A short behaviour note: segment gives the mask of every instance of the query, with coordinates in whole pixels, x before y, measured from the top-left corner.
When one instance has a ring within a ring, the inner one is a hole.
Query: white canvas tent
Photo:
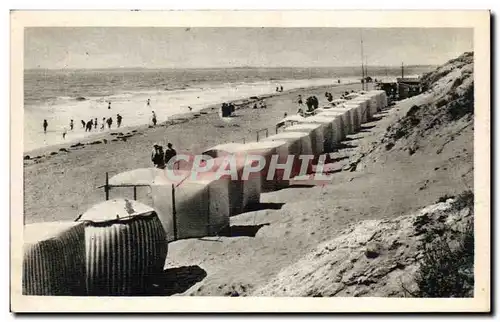
[[[276,123],[277,128],[279,126],[285,125],[283,126],[288,126],[300,123],[306,118],[301,116],[301,115],[296,114],[298,115],[292,115],[288,116]]]
[[[154,209],[133,200],[123,199],[112,199],[95,205],[84,213],[77,221],[85,222],[86,280],[87,294],[93,296],[132,295],[139,290],[143,289],[145,285],[145,280],[149,275],[161,272],[164,266],[168,248],[165,232]]]
[[[270,136],[263,140],[279,141],[283,140],[288,142],[288,155],[294,155],[298,156],[302,154],[312,155],[312,145],[310,136],[306,133],[300,132],[283,132]]]
[[[373,93],[368,93],[364,95],[361,97],[369,99],[367,101],[370,113],[370,117],[374,117],[372,116],[377,113],[378,107],[378,101],[376,95]]]
[[[354,132],[354,126],[352,122],[352,113],[349,109],[343,108],[331,108],[333,109],[325,110],[318,114],[319,116],[323,115],[328,116],[326,115],[331,115],[333,116],[338,115],[341,117],[343,126],[343,134],[347,135],[348,134],[353,134]]]
[[[230,216],[234,216],[243,212],[251,206],[260,203],[261,183],[261,179],[260,175],[249,175],[247,179],[243,176],[245,175],[244,171],[246,166],[250,166],[253,164],[246,157],[239,154],[235,154],[230,156],[215,158],[210,161],[215,165],[213,171],[217,172],[222,167],[227,170],[235,171],[237,176],[234,180],[229,173],[221,176],[229,181]],[[254,166],[257,162],[253,162]],[[234,169],[230,168],[234,165]],[[228,161],[232,158],[231,162]]]
[[[356,93],[351,93],[347,95],[346,96],[346,100],[351,100],[360,96],[362,94]]]
[[[347,104],[347,105],[354,104],[359,104],[360,106],[360,114],[359,112],[360,118],[360,123],[363,124],[367,122],[371,119],[371,115],[369,107],[369,98],[365,97],[361,97],[354,99]]]
[[[243,156],[249,159],[255,157],[263,158],[264,162],[263,168],[260,172],[262,191],[266,192],[273,191],[280,187],[288,185],[288,181],[281,178],[278,172],[272,178],[268,180],[268,174],[271,158],[276,155],[280,163],[285,161],[288,155],[288,143],[284,140],[279,140],[277,141],[262,141],[245,143],[239,150],[237,154],[243,157]]]
[[[229,226],[230,206],[231,202],[229,194],[229,181],[225,178],[217,178],[209,173],[195,173],[184,170],[180,170],[173,172],[168,172],[164,175],[155,179],[151,187],[151,192],[154,206],[166,232],[168,241],[191,238],[198,238],[208,236],[217,236],[222,231]]]
[[[311,138],[308,133],[300,132],[282,132],[275,135],[270,136],[263,140],[270,141],[281,141],[283,140],[287,142],[288,156],[294,156],[293,165],[290,178],[292,178],[300,173],[302,161],[299,159],[300,155],[313,155],[312,145]],[[306,172],[310,173],[312,166],[309,162]],[[286,163],[285,159],[282,163]]]
[[[308,118],[303,123],[319,123],[324,125],[324,131],[323,129],[325,140],[324,151],[330,151],[333,147],[341,142],[345,136],[344,125],[341,116],[337,115],[323,115],[319,114]]]
[[[220,144],[205,150],[202,154],[211,156],[213,158],[223,157],[229,155],[233,154],[244,144],[242,143],[223,143],[225,144]]]
[[[383,90],[374,90],[369,92],[370,94],[374,94],[377,98],[378,106],[378,111],[379,111],[384,108],[387,107],[388,104],[387,99],[387,95],[385,91]]]
[[[354,133],[356,133],[360,130],[362,122],[362,103],[355,101],[349,101],[349,102],[343,105],[343,108],[350,110],[351,114],[350,115]]]
[[[42,295],[53,296],[57,295],[76,296],[86,295],[85,280],[85,231],[84,224],[80,222],[47,222],[24,225],[23,241],[24,239],[23,250],[22,291],[23,295]]]
[[[316,156],[324,152],[324,141],[325,139],[323,131],[324,127],[322,124],[314,123],[302,123],[285,128],[284,131],[289,132],[303,132],[308,133],[311,139],[313,154]]]

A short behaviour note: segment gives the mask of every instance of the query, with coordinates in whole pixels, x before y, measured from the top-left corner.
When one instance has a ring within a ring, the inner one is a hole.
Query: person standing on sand
[[[302,96],[300,95],[298,95],[298,105],[301,106],[303,105]]]
[[[154,167],[158,168],[163,169],[165,168],[164,157],[163,149],[160,145],[156,144],[154,144],[152,153],[151,157],[151,161],[153,162]]]
[[[66,128],[64,128],[62,136],[64,140],[67,133],[67,132]]]
[[[109,101],[108,104],[108,109],[111,109],[111,101]]]
[[[280,92],[283,92],[283,86],[280,86]]]
[[[85,133],[86,131],[91,132],[93,124],[93,120],[91,118],[91,120],[87,122],[86,127]]]
[[[150,104],[150,100],[148,97],[147,101],[147,105],[149,108]]]
[[[192,109],[189,105],[188,107],[188,108],[191,113]]]
[[[152,118],[153,126],[156,126],[157,120],[156,115],[154,111],[152,111]]]
[[[97,129],[98,121],[96,117],[94,120],[94,129]]]
[[[108,129],[110,129],[113,121],[112,122],[112,117],[110,117],[107,119]]]
[[[73,131],[74,127],[74,123],[72,118],[70,121],[70,130]]]
[[[85,130],[86,126],[86,122],[83,120],[81,120],[82,128],[84,128]]]
[[[48,123],[46,119],[44,119],[43,124],[44,133],[46,134],[47,129],[48,125]]]
[[[122,116],[119,114],[117,114],[117,127],[119,128],[121,125],[122,120]]]
[[[168,144],[167,142],[167,149],[165,150],[164,157],[164,161],[167,166],[169,166],[169,161],[177,154],[175,149],[173,149],[173,145],[169,142]],[[173,168],[173,165],[171,165],[171,168]]]

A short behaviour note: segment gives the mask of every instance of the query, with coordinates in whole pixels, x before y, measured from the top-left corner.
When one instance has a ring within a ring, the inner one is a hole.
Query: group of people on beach
[[[90,132],[94,129],[97,130],[98,126],[98,120],[99,119],[95,118],[88,121],[81,120],[82,127],[86,132]],[[106,123],[110,130],[113,123],[113,117],[107,118],[103,117],[102,122],[100,128],[101,131],[104,130]],[[119,114],[116,115],[117,128],[120,128],[122,123],[123,117]],[[45,134],[47,133],[48,123],[45,118],[42,125]],[[72,131],[74,130],[74,121],[75,120],[71,119],[69,125],[69,130]],[[67,129],[68,128],[64,127],[62,135],[64,140],[67,134]]]
[[[259,103],[259,106],[256,101],[255,105],[254,103],[253,109],[263,108],[267,108],[267,105],[265,101],[263,100],[262,99]]]
[[[230,117],[235,110],[235,107],[233,103],[223,103],[221,106],[221,113],[222,117]]]
[[[154,144],[152,153],[151,157],[151,161],[153,162],[154,167],[161,169],[164,169],[169,162],[173,157],[177,155],[176,151],[173,147],[172,143],[168,142],[170,143],[167,143],[167,149],[164,151],[162,146],[158,144]]]
[[[306,100],[306,102],[307,110],[304,110],[304,105],[302,97],[302,95],[298,95],[297,104],[298,102],[299,108],[296,114],[298,114],[304,117],[312,114],[319,106],[319,101],[317,97],[315,96],[309,96]]]
[[[283,92],[283,86],[281,85],[276,87],[276,92]]]

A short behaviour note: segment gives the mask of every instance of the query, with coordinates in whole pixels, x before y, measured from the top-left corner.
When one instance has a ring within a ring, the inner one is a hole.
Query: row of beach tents
[[[385,91],[358,92],[347,100],[335,100],[316,110],[315,115],[305,118],[298,115],[289,116],[279,122],[287,124],[282,131],[255,142],[221,144],[205,150],[203,154],[212,157],[216,165],[224,165],[225,156],[236,156],[237,180],[228,176],[192,176],[192,169],[182,166],[174,172],[183,179],[171,180],[164,170],[155,168],[143,168],[119,173],[108,180],[107,188],[145,186],[149,188],[149,205],[128,199],[111,199],[95,205],[73,222],[59,222],[25,224],[23,258],[23,295],[83,295],[95,296],[136,295],[141,293],[148,279],[163,271],[168,249],[168,243],[180,239],[219,236],[229,228],[230,217],[251,209],[260,203],[260,194],[290,185],[281,168],[272,177],[268,178],[270,160],[275,154],[282,165],[291,155],[295,165],[300,155],[320,155],[333,150],[347,135],[355,133],[378,112],[388,106]],[[266,160],[264,168],[256,175],[243,180],[242,175],[244,167],[253,161],[247,155],[258,155]],[[299,173],[299,167],[294,166],[291,170],[291,178]],[[313,167],[309,163],[306,170],[311,173]]]

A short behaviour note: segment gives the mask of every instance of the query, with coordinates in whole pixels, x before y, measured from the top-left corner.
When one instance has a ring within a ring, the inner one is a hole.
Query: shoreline
[[[108,130],[106,132],[94,133],[82,139],[76,139],[63,143],[41,147],[23,152],[23,160],[29,160],[38,159],[49,156],[53,153],[64,152],[62,149],[73,149],[75,144],[79,147],[90,145],[94,142],[106,140],[107,144],[117,141],[112,141],[120,132],[124,135],[130,135],[141,131],[141,135],[147,135],[148,131],[154,128],[151,124],[142,124],[138,125],[125,126]],[[240,107],[265,99],[273,98],[294,93],[298,91],[313,90],[324,88],[344,86],[348,86],[361,83],[354,82],[348,83],[303,87],[289,90],[256,96],[259,99],[252,99],[249,97],[226,102],[234,104],[237,111]],[[156,127],[164,127],[167,125],[174,125],[180,123],[184,123],[187,118],[188,122],[197,117],[194,115],[205,114],[218,113],[219,104],[211,104],[195,112],[180,113],[169,116],[167,121],[157,123]],[[27,155],[30,159],[25,159]]]

